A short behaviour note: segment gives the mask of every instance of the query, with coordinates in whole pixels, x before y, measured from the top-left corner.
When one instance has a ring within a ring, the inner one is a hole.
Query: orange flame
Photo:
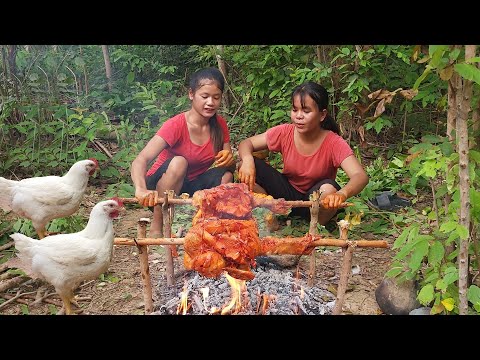
[[[207,302],[209,294],[209,288],[207,287],[206,287],[198,289],[201,291],[203,298],[203,303],[205,311],[207,311],[208,313]]]
[[[228,305],[223,308],[221,312],[222,315],[229,314],[234,314],[240,312],[242,308],[242,293],[246,291],[246,280],[239,280],[232,277],[225,272],[225,275],[232,289],[232,298]],[[232,307],[234,309],[232,312]]]
[[[181,293],[181,299],[179,305],[178,305],[176,314],[180,314],[181,311],[182,315],[186,315],[189,308],[188,301],[188,295],[189,291],[187,287],[187,282],[185,281],[183,290]]]

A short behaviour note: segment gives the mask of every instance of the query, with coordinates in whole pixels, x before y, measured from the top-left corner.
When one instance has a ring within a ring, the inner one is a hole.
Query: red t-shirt
[[[187,176],[188,180],[192,180],[207,170],[214,161],[214,152],[213,145],[210,138],[207,142],[202,145],[196,145],[191,141],[187,126],[186,118],[184,113],[180,113],[166,121],[157,132],[156,135],[161,137],[165,140],[169,147],[160,152],[156,161],[147,172],[147,176],[154,174],[159,167],[167,160],[177,156],[183,156],[188,162]],[[217,120],[223,132],[224,143],[230,142],[230,138],[228,128],[224,118],[217,114]]]
[[[283,124],[274,127],[267,130],[266,135],[268,149],[282,154],[284,164],[283,173],[288,179],[292,186],[302,193],[305,193],[318,182],[324,179],[330,179],[335,180],[338,168],[344,159],[353,154],[353,150],[342,137],[331,131],[327,135],[317,151],[313,154],[308,156],[303,155],[298,152],[294,143],[294,124]]]

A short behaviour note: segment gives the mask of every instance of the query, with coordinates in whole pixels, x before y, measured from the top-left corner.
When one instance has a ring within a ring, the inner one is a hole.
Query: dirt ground
[[[144,315],[143,289],[137,248],[133,246],[115,246],[113,258],[107,273],[97,279],[83,283],[76,292],[76,298],[79,305],[78,313],[86,315]],[[343,314],[366,315],[377,315],[382,314],[375,300],[375,292],[390,264],[393,253],[390,249],[368,248],[358,248],[354,254],[352,268],[355,269],[349,281],[343,310]],[[0,308],[0,314],[25,314],[46,315],[58,313],[61,308],[61,300],[55,293],[53,287],[40,281],[29,281],[25,278],[26,282],[19,287],[8,289],[5,299],[22,293],[26,294],[19,298],[21,302],[14,301]],[[342,260],[341,250],[329,249],[317,249],[315,285],[324,287],[335,294]],[[115,237],[135,237],[138,219],[145,217],[151,218],[151,211],[130,205],[114,223]],[[160,246],[149,246],[149,265],[155,304],[160,301],[155,290],[165,270],[165,249]],[[81,211],[87,215],[96,202],[102,199],[103,194],[96,189],[90,189]],[[177,210],[175,218],[188,223],[193,215],[193,208],[189,206],[181,206],[182,210]],[[298,266],[299,275],[306,277],[309,270],[310,256],[302,256]],[[174,258],[176,272],[183,268],[183,257]],[[28,305],[41,295],[45,298],[37,306]],[[179,225],[174,220],[173,233],[178,230]],[[394,240],[386,238],[391,246]],[[296,271],[295,267],[284,271]]]

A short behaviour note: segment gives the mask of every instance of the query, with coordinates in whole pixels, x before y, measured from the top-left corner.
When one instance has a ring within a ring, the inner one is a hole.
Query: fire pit
[[[355,247],[371,247],[388,248],[386,240],[361,240],[350,241],[347,236],[349,221],[339,220],[340,239],[324,238],[316,233],[321,192],[314,192],[308,201],[287,201],[250,193],[244,184],[224,184],[211,189],[197,191],[191,199],[173,198],[173,191],[167,191],[164,198],[156,199],[156,203],[162,204],[164,238],[146,238],[147,219],[139,219],[136,239],[115,238],[115,245],[135,245],[139,248],[140,267],[144,289],[145,311],[150,314],[154,309],[148,263],[147,245],[168,245],[166,256],[165,288],[160,288],[159,294],[162,305],[157,304],[155,313],[160,314],[225,314],[229,313],[252,314],[340,314],[351,269],[352,258]],[[266,208],[275,213],[284,213],[293,207],[310,207],[311,218],[309,231],[305,236],[294,238],[259,237],[258,229],[251,210],[256,207]],[[335,246],[344,248],[343,257],[336,297],[314,286],[315,268],[315,250],[316,246]],[[254,259],[258,256],[279,254],[302,255],[310,254],[310,266],[307,285],[284,272],[275,273],[274,269],[266,271],[258,268]],[[171,231],[174,204],[190,204],[196,206],[198,210],[192,222],[192,226],[184,237],[173,238]],[[183,264],[186,270],[191,270],[182,282],[175,284],[173,254],[179,244],[184,246]],[[123,203],[136,203],[137,199],[123,199]],[[346,202],[344,206],[352,205]]]
[[[255,277],[251,281],[237,280],[225,274],[217,278],[207,278],[194,271],[187,272],[183,280],[177,282],[175,286],[167,287],[165,279],[160,279],[158,289],[160,301],[155,306],[155,311],[151,315],[173,315],[177,314],[196,315],[214,315],[225,314],[252,315],[322,315],[331,314],[335,303],[335,296],[331,293],[318,287],[308,287],[305,281],[297,278],[289,271],[258,267],[253,270]]]

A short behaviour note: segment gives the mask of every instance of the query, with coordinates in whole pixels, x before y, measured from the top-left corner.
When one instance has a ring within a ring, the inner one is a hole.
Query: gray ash
[[[262,314],[263,301],[268,297],[268,305],[264,313],[266,315],[318,315],[331,314],[334,307],[335,297],[332,293],[317,287],[309,288],[303,279],[296,279],[290,271],[258,267],[254,271],[255,279],[246,282],[247,291],[242,298],[242,309],[237,315],[251,315]],[[186,272],[183,279],[177,279],[175,286],[167,288],[165,276],[160,281],[158,288],[160,301],[156,304],[154,315],[171,315],[176,314],[186,280],[188,292],[188,304],[190,304],[187,314],[207,315],[212,308],[222,309],[232,300],[232,289],[225,276],[213,279],[204,277],[194,271]],[[199,289],[209,287],[208,299],[204,305],[203,296]],[[303,288],[303,297],[300,295]]]

